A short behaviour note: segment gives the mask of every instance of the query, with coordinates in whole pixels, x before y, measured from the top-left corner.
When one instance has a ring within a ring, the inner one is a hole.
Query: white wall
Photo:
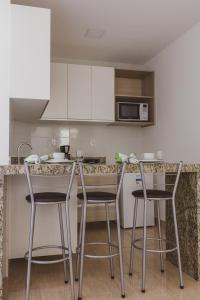
[[[109,163],[113,162],[115,153],[120,151],[128,154],[135,151],[139,156],[143,148],[141,148],[142,144],[143,128],[132,127],[96,125],[70,125],[59,123],[30,123],[12,122],[11,130],[10,153],[11,156],[17,156],[17,147],[20,143],[25,142],[31,143],[33,149],[33,153],[43,154],[55,152],[55,151],[59,150],[59,144],[66,144],[70,143],[72,155],[76,155],[76,150],[82,150],[85,156],[106,156],[108,164]],[[21,154],[22,156],[30,154],[29,148],[23,147]]]
[[[199,23],[184,34],[172,44],[158,55],[148,62],[145,67],[155,70],[156,80],[155,93],[157,105],[157,114],[156,126],[147,128],[144,131],[143,148],[147,151],[155,151],[161,148],[165,153],[165,158],[170,161],[182,160],[185,162],[200,162],[200,23]]]
[[[0,164],[4,164],[8,163],[9,147],[9,32],[10,10],[10,0],[1,0],[0,3],[0,61]]]

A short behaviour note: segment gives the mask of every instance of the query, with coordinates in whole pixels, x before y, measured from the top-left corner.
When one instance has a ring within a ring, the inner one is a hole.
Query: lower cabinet
[[[8,230],[5,232],[10,233],[5,238],[8,242],[7,252],[6,256],[10,259],[17,258],[22,258],[28,249],[28,240],[31,208],[31,206],[25,199],[26,195],[29,193],[27,183],[25,176],[11,176],[8,178],[7,195],[7,199],[8,199],[6,207],[7,213],[6,225]],[[35,225],[34,242],[34,248],[43,245],[60,245],[60,230],[58,210],[57,205],[44,206],[42,205],[37,208]],[[50,191],[59,192],[66,192],[66,178],[65,176],[57,178],[54,175],[52,178],[43,176],[45,177],[39,177],[32,178],[33,182],[33,188],[35,192],[52,192]],[[70,199],[70,220],[72,244],[73,253],[76,251],[77,243],[77,187],[76,179],[74,182],[72,188],[72,193]],[[54,249],[45,249],[40,252],[34,253],[38,255],[51,255],[60,254],[60,250]],[[63,206],[63,217],[65,216],[64,205]]]

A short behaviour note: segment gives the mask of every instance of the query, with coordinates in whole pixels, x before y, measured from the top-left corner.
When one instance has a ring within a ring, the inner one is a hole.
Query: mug
[[[163,158],[163,151],[162,150],[158,150],[157,153],[157,159],[162,160]]]

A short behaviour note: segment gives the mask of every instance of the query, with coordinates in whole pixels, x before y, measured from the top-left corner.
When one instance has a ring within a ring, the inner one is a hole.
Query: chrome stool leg
[[[35,224],[36,206],[37,205],[33,204],[31,206],[31,217],[30,224],[29,241],[29,246],[28,261],[27,276],[26,283],[25,300],[29,300],[30,294],[30,287],[31,269],[32,251],[33,246],[34,230]]]
[[[143,246],[142,253],[143,251],[142,258],[142,286],[141,290],[144,294],[145,290],[145,286],[146,272],[146,246],[147,234],[146,230],[147,222],[147,200],[144,199],[144,205],[143,222],[144,226],[143,233]]]
[[[121,287],[121,297],[124,298],[125,298],[125,292],[124,275],[123,263],[122,250],[121,236],[120,221],[119,207],[119,203],[117,200],[116,203],[116,211],[117,227],[118,242],[119,250],[119,255],[120,267],[120,271]]]
[[[160,205],[159,201],[155,201],[156,206],[157,210],[158,224],[158,232],[159,244],[159,248],[161,252],[163,250],[162,243],[162,236],[161,227],[160,212]],[[160,252],[160,256],[161,270],[162,274],[164,271],[164,263],[163,254],[164,253]]]
[[[78,300],[81,300],[82,298],[82,294],[83,276],[83,272],[84,256],[85,240],[86,222],[87,209],[87,205],[86,201],[84,201],[83,206],[83,214],[82,233],[80,231],[81,236],[81,240],[80,257],[80,264],[79,279],[78,296]]]
[[[64,233],[63,224],[62,209],[62,205],[60,204],[58,204],[59,218],[60,227],[61,243],[63,250],[62,248],[62,253],[64,259],[66,257],[65,252],[65,246]],[[63,262],[64,266],[64,279],[65,283],[68,283],[67,274],[67,267],[66,260]]]
[[[178,262],[179,271],[180,283],[180,288],[183,289],[184,287],[183,279],[182,268],[180,252],[179,238],[178,231],[177,221],[176,212],[175,202],[175,198],[173,196],[172,201],[172,206],[173,212],[174,224],[175,234],[177,250]]]
[[[81,214],[80,227],[79,232],[78,243],[76,257],[76,268],[75,281],[78,281],[79,274],[80,260],[81,243],[82,239],[83,222],[83,203],[81,209]]]
[[[108,237],[108,242],[110,246],[111,240],[111,234],[110,225],[109,210],[109,204],[105,204],[106,214],[107,225]],[[114,273],[113,264],[113,260],[111,256],[109,259],[110,270],[111,274],[111,279],[114,279]],[[113,247],[109,246],[109,255],[112,255],[112,248]]]
[[[135,242],[135,233],[137,218],[138,201],[138,198],[135,198],[134,208],[133,223],[132,233],[131,246],[130,261],[129,272],[129,276],[132,276],[133,271],[133,267],[134,251],[134,247],[133,243]]]
[[[73,273],[72,253],[71,238],[70,222],[69,207],[69,200],[65,203],[66,221],[67,239],[68,249],[69,255],[68,253],[69,259],[69,266],[70,274],[71,292],[71,299],[74,300],[75,300],[74,282]]]

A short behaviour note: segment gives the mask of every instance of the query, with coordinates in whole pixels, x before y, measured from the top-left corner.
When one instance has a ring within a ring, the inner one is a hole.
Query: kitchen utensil
[[[64,159],[65,158],[65,154],[61,152],[57,152],[53,153],[53,158],[56,159]]]
[[[70,145],[61,145],[60,148],[60,152],[64,153],[65,158],[70,159],[70,154],[69,153],[70,149]]]
[[[153,153],[143,153],[143,159],[146,160],[154,160],[155,158],[155,154]]]
[[[157,155],[157,159],[161,159],[162,161],[163,157],[163,151],[162,150],[158,150],[157,153],[156,157]]]

